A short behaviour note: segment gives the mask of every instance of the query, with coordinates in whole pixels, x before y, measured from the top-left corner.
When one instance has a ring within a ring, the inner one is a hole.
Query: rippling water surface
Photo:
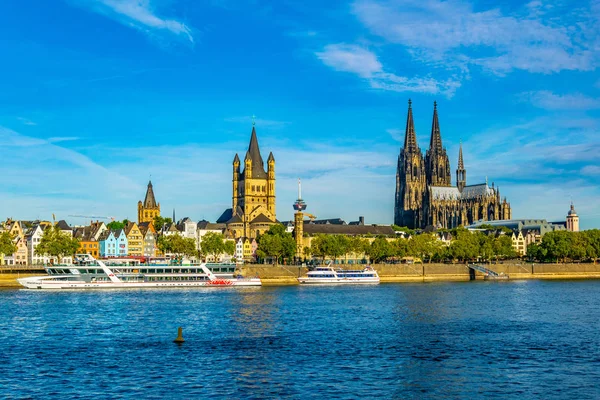
[[[191,398],[212,397],[235,398],[475,398],[600,398],[600,281],[526,281],[423,284],[386,284],[370,287],[282,287],[250,289],[213,289],[81,292],[0,291],[0,397],[27,398]],[[186,341],[181,347],[172,342],[181,325]]]

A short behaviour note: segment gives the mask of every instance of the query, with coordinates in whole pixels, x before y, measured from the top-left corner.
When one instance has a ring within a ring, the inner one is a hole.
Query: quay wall
[[[425,263],[423,264],[373,264],[383,282],[469,281],[473,276],[476,280],[485,278],[480,272],[471,272],[465,264],[449,264]],[[505,263],[484,265],[493,271],[509,275],[510,279],[600,279],[600,264],[583,263],[571,264]],[[296,277],[306,274],[308,269],[296,266],[282,266],[247,264],[242,267],[242,273],[246,276],[259,276],[265,285],[297,284]],[[335,266],[347,269],[356,269],[357,265],[337,265]]]
[[[382,282],[421,282],[444,281],[469,281],[472,277],[478,280],[484,278],[483,274],[469,271],[465,264],[426,264],[375,264],[371,265],[378,271]],[[489,264],[485,266],[495,272],[508,274],[511,280],[518,279],[600,279],[600,264],[583,263],[571,264],[506,263],[504,264]],[[241,267],[241,273],[247,277],[259,276],[265,286],[274,285],[294,285],[298,283],[296,278],[307,273],[307,268],[289,265],[279,265],[247,264]],[[22,268],[18,270],[0,267],[0,288],[16,288],[21,286],[17,283],[18,278],[23,277],[45,275],[44,271],[36,268]],[[335,265],[340,268],[350,269],[356,269],[358,265]]]

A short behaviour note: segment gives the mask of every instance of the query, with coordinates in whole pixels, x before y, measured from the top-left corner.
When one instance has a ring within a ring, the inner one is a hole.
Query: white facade
[[[243,254],[244,244],[244,239],[242,238],[238,238],[235,243],[236,243],[236,247],[234,255],[236,262],[243,262],[244,258],[244,252]]]
[[[45,264],[49,263],[50,259],[49,257],[42,255],[38,255],[35,251],[40,241],[43,234],[43,230],[38,224],[29,231],[26,238],[27,242],[27,252],[28,254],[27,259],[28,265],[36,265]]]

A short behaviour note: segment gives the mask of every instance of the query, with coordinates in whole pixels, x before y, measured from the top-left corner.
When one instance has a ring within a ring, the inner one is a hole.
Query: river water
[[[600,399],[600,281],[512,281],[415,284],[384,284],[368,287],[266,287],[262,288],[80,292],[60,292],[10,290],[0,291],[0,398],[242,398],[447,398]],[[180,346],[173,343],[180,325],[186,342]]]

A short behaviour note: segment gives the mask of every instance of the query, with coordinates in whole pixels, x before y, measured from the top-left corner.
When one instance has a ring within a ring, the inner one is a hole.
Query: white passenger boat
[[[29,289],[106,289],[129,288],[214,287],[249,286],[261,286],[261,281],[258,277],[254,278],[244,278],[239,275],[235,275],[235,264],[209,264],[187,265],[141,264],[136,260],[124,265],[115,265],[108,261],[97,260],[87,254],[75,256],[75,261],[73,265],[50,265],[45,268],[48,274],[47,276],[30,277],[17,279],[20,284]]]
[[[330,266],[324,266],[322,267],[318,267],[313,270],[308,272],[306,276],[298,278],[298,281],[302,284],[379,284],[380,280],[377,272],[372,267],[368,266],[361,270],[351,270],[335,269]]]

